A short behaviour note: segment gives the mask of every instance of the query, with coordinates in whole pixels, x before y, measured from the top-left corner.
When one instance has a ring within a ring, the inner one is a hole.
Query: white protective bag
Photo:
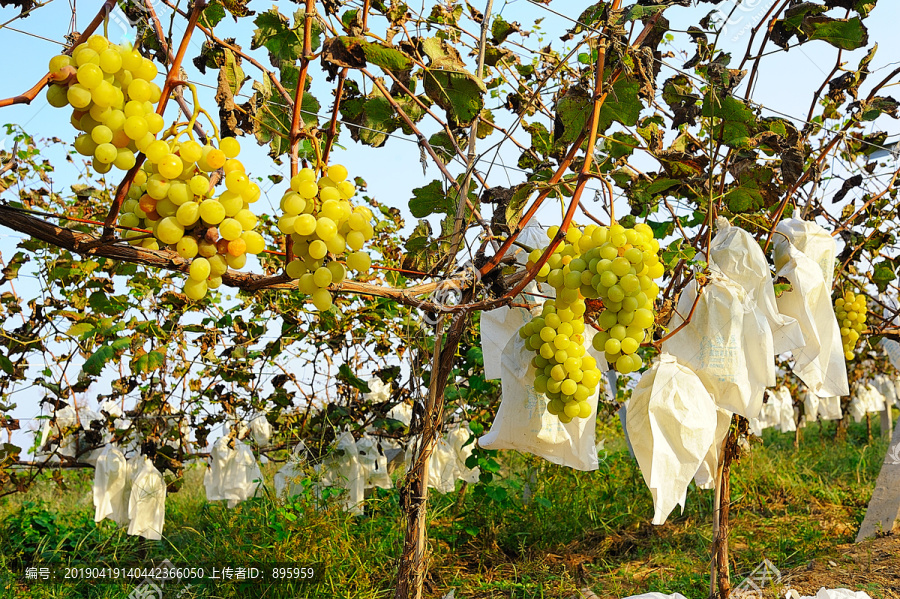
[[[502,374],[501,363],[501,355],[510,340],[530,318],[529,312],[523,308],[505,306],[489,311],[480,312],[480,334],[486,380],[501,378]],[[546,247],[549,242],[545,230],[532,220],[520,233],[516,240],[527,246],[537,249]],[[527,263],[528,253],[522,248],[513,244],[506,255],[514,255],[517,263],[523,266]],[[544,299],[529,295],[537,290],[537,284],[533,281],[524,289],[522,294],[528,302],[542,304]],[[548,295],[554,295],[551,291]]]
[[[876,413],[884,411],[886,406],[886,402],[885,398],[875,386],[871,382],[867,382],[865,386],[867,393],[867,412]]]
[[[718,407],[749,418],[757,417],[761,409],[765,388],[775,384],[774,352],[771,329],[762,313],[740,285],[716,271],[712,271],[708,283],[703,289],[692,318],[687,325],[663,343],[662,351],[671,354],[700,377]],[[694,278],[681,293],[675,312],[668,325],[670,330],[677,328],[690,313],[697,294],[697,282]]]
[[[250,421],[249,428],[255,443],[259,447],[264,447],[268,445],[272,434],[272,427],[265,415],[266,414],[259,414]]]
[[[592,407],[592,414],[587,419],[575,418],[566,425],[546,410],[548,401],[545,395],[537,393],[534,388],[535,369],[530,362],[535,353],[525,347],[525,342],[515,333],[504,348],[501,358],[501,369],[502,399],[489,432],[480,438],[478,442],[485,449],[510,449],[533,454],[554,463],[585,471],[595,470],[599,466],[595,441],[597,401],[602,387],[598,383],[598,390],[588,401]],[[595,358],[600,369],[606,370],[605,358],[597,355],[591,344],[591,329],[586,329],[585,336],[588,350]]]
[[[388,471],[387,459],[381,452],[378,447],[377,441],[369,435],[363,435],[356,443],[357,450],[359,454],[359,461],[365,480],[364,485],[366,489],[377,487],[387,489],[392,488],[392,481]]]
[[[879,343],[889,360],[895,369],[900,369],[900,343],[891,339],[882,338]]]
[[[457,477],[462,480],[468,483],[475,483],[479,481],[480,471],[479,467],[471,468],[466,466],[466,462],[473,452],[474,447],[474,443],[466,444],[472,436],[472,433],[467,422],[463,421],[451,426],[446,436],[448,442],[453,449],[457,465]]]
[[[315,486],[317,499],[321,499],[321,489],[327,487],[333,487],[345,489],[346,493],[342,496],[343,508],[356,515],[361,515],[363,511],[365,476],[361,467],[355,440],[350,432],[342,432],[336,439],[331,452],[321,463],[316,465],[315,469],[319,476],[319,480]]]
[[[688,485],[698,471],[714,442],[717,422],[716,405],[697,375],[670,355],[662,352],[659,358],[642,376],[627,405],[626,425],[634,453],[646,483],[652,493],[655,512],[653,525],[662,525],[676,505],[684,506]]]
[[[95,523],[107,518],[118,520],[127,517],[128,499],[123,493],[128,475],[127,461],[122,453],[115,445],[107,444],[102,449],[97,459],[95,467],[93,491],[93,500],[95,508]]]
[[[894,382],[887,376],[883,374],[878,374],[873,379],[873,384],[875,387],[884,397],[886,406],[894,406],[897,402],[898,398]]]
[[[131,535],[136,535],[152,540],[160,540],[163,529],[165,514],[166,485],[163,476],[153,465],[149,458],[143,455],[143,461],[132,482],[128,506],[129,523],[127,533]]]
[[[710,490],[715,488],[715,481],[718,464],[719,453],[730,428],[733,414],[729,411],[716,408],[716,423],[714,440],[694,477],[694,481],[698,488]]]
[[[829,397],[825,398],[820,398],[819,405],[818,415],[821,420],[841,420],[843,416],[840,397]]]
[[[382,403],[388,401],[391,395],[391,385],[385,383],[379,378],[376,377],[366,382],[370,390],[368,393],[363,393],[363,399],[377,403]]]
[[[220,437],[214,444],[210,452],[211,456],[209,467],[205,473],[204,482],[207,501],[227,500],[231,498],[225,493],[225,477],[230,463],[233,459],[235,454],[234,450],[230,446],[230,441],[229,437]]]
[[[779,399],[778,427],[781,433],[796,431],[795,411],[793,403],[793,399],[788,388],[783,386],[778,388],[775,392]]]
[[[234,508],[237,504],[254,496],[263,480],[262,474],[250,446],[244,442],[236,442],[234,451],[225,466],[220,487],[223,498],[228,500],[227,504],[228,508]]]
[[[286,463],[278,470],[274,476],[274,486],[276,491],[276,495],[280,497],[292,497],[301,494],[304,489],[302,481],[306,476],[303,466],[307,459],[307,450],[303,441],[300,441],[293,450]]]
[[[828,289],[832,289],[836,250],[836,242],[829,232],[814,222],[797,219],[783,219],[776,227],[776,232],[786,236],[796,249],[812,259],[819,267]],[[776,243],[781,235],[775,234],[774,239]]]
[[[438,437],[428,463],[428,487],[433,489],[442,494],[453,492],[459,471],[455,452],[453,448],[447,441],[445,437]]]
[[[803,332],[806,346],[793,350],[795,374],[815,393],[821,397],[848,395],[849,391],[845,361],[839,326],[835,316],[831,298],[831,285],[826,279],[821,264],[833,259],[834,253],[822,248],[823,242],[816,236],[803,235],[808,252],[811,248],[821,254],[806,254],[794,244],[793,233],[808,230],[792,219],[776,225],[774,241],[774,257],[779,276],[784,276],[790,281],[792,289],[783,293],[777,300],[780,311],[797,319]]]
[[[717,220],[717,234],[711,241],[709,253],[710,259],[710,268],[720,272],[743,287],[750,301],[754,302],[765,317],[772,331],[774,353],[779,354],[804,346],[804,338],[798,322],[793,318],[780,313],[777,306],[771,274],[765,255],[757,242],[750,233],[737,226],[732,226],[726,218],[719,216]]]
[[[820,403],[825,400],[819,398],[817,395],[807,388],[804,394],[804,412],[803,425],[808,424],[817,420],[820,408]]]

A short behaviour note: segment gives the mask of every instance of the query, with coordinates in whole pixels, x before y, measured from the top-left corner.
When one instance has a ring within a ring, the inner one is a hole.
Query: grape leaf
[[[105,344],[98,349],[90,356],[86,360],[81,369],[86,373],[93,375],[99,375],[107,363],[119,356],[130,346],[131,340],[131,336],[118,338],[110,344]]]
[[[355,375],[347,364],[342,364],[339,368],[336,378],[344,383],[365,393],[369,393],[371,391],[367,383]]]
[[[482,110],[484,103],[483,95],[487,90],[483,82],[463,68],[426,68],[424,78],[424,88],[426,95],[445,111],[452,127],[465,127],[470,125]]]
[[[455,210],[455,205],[449,196],[444,190],[440,181],[436,180],[420,188],[413,189],[413,197],[409,202],[409,207],[413,216],[417,218],[423,218],[432,214],[439,213],[444,213],[449,214]]]

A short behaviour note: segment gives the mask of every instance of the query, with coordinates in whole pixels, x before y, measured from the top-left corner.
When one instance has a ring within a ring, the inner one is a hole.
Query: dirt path
[[[900,535],[895,534],[857,544],[839,545],[828,556],[815,559],[806,566],[782,573],[782,582],[797,590],[801,595],[814,596],[820,588],[845,588],[857,591],[865,591],[874,599],[900,599]]]

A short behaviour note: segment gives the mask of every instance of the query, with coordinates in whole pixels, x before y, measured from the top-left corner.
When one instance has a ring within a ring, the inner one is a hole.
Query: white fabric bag
[[[490,311],[482,312],[480,324],[481,347],[483,355],[485,376],[486,380],[497,379],[502,377],[501,356],[506,345],[531,318],[531,314],[525,308],[504,306]]]
[[[139,469],[135,475],[131,487],[128,508],[129,524],[127,534],[136,535],[152,540],[159,540],[163,531],[165,514],[166,485],[163,476],[153,465],[149,458],[143,455],[143,460]]]
[[[128,499],[123,493],[128,475],[127,462],[123,454],[116,446],[109,444],[102,449],[95,466],[93,493],[93,500],[95,508],[95,523],[107,518],[118,520],[127,517]]]
[[[642,376],[627,405],[626,425],[634,453],[646,483],[652,493],[655,512],[653,525],[662,525],[676,505],[684,506],[688,485],[698,471],[714,442],[717,423],[716,405],[700,379],[688,368],[680,364],[673,356],[664,353]]]
[[[479,467],[471,468],[466,466],[466,462],[473,452],[474,447],[474,443],[466,444],[472,436],[472,433],[467,422],[459,422],[452,426],[447,434],[447,440],[454,452],[457,464],[458,474],[458,478],[468,483],[475,483],[479,481],[480,471]]]
[[[873,384],[878,391],[884,396],[886,406],[891,406],[897,403],[898,397],[894,383],[890,378],[883,374],[877,374],[873,380]]]
[[[226,500],[230,498],[225,491],[225,477],[231,461],[233,460],[235,452],[229,445],[229,437],[221,437],[214,444],[210,452],[211,458],[209,467],[205,473],[204,480],[207,501]]]
[[[253,497],[262,483],[263,478],[261,472],[251,448],[246,442],[236,442],[234,452],[227,462],[222,476],[221,491],[223,498],[228,499],[227,506],[232,509],[239,503]]]
[[[350,432],[342,432],[336,439],[332,451],[321,463],[316,465],[315,469],[320,478],[315,486],[317,498],[321,499],[321,489],[327,487],[334,487],[347,490],[342,498],[343,508],[356,515],[361,515],[363,511],[363,506],[365,483],[365,477],[361,467],[355,440]]]
[[[300,441],[293,450],[286,463],[278,470],[274,476],[274,486],[276,491],[276,495],[280,497],[292,497],[301,494],[304,489],[301,480],[307,477],[303,466],[307,459],[307,451],[304,442]]]
[[[875,413],[884,411],[886,406],[885,398],[871,382],[867,382],[865,386],[867,393],[867,412],[871,412]]]
[[[761,409],[765,388],[775,384],[775,370],[772,334],[768,323],[756,304],[750,300],[741,285],[713,270],[708,283],[703,289],[691,321],[663,344],[662,351],[671,354],[700,377],[718,407],[749,418],[757,417]],[[668,326],[672,331],[681,324],[690,312],[698,292],[696,279],[690,282],[681,294],[675,312]]]
[[[795,411],[794,410],[793,399],[787,387],[782,386],[775,390],[779,400],[778,407],[778,426],[781,433],[796,431]]]
[[[388,417],[399,421],[408,427],[411,424],[413,409],[411,405],[406,403],[401,402],[389,410],[386,415]]]
[[[368,393],[363,393],[363,399],[377,403],[382,403],[388,401],[391,396],[391,385],[385,383],[379,378],[376,377],[366,382],[370,390]]]
[[[821,400],[817,395],[807,388],[804,395],[804,423],[807,424],[817,420],[820,409],[820,404],[824,399]]]
[[[485,449],[510,449],[530,453],[554,463],[585,471],[595,470],[599,467],[595,442],[596,408],[601,386],[588,400],[592,407],[592,415],[585,419],[577,418],[565,424],[546,410],[547,397],[534,391],[535,370],[531,363],[534,352],[525,348],[525,342],[515,333],[506,345],[501,355],[501,369],[502,399],[489,432],[480,438],[478,442]],[[585,329],[586,346],[597,361],[598,368],[606,370],[605,357],[596,355],[591,344],[591,329]]]
[[[815,222],[796,219],[785,219],[780,221],[776,227],[776,232],[784,234],[794,246],[798,250],[813,260],[819,267],[828,289],[832,289],[837,247],[834,239],[831,234]],[[775,234],[774,239],[777,244],[780,235]]]
[[[454,491],[459,472],[456,455],[452,447],[444,437],[438,437],[428,463],[428,486],[443,494]]]
[[[377,441],[368,435],[364,435],[356,443],[357,450],[359,454],[359,458],[360,466],[364,474],[365,480],[364,484],[366,489],[377,487],[387,489],[392,488],[392,481],[388,473],[387,464],[387,459],[378,449]]]
[[[765,317],[772,331],[774,353],[779,354],[804,346],[804,338],[799,325],[795,319],[780,313],[777,306],[771,274],[765,255],[757,242],[750,233],[737,226],[732,226],[726,218],[719,216],[717,220],[717,233],[710,243],[710,268],[720,272],[743,287],[750,301],[755,302],[761,312]]]
[[[694,481],[698,488],[710,490],[715,488],[715,481],[718,464],[719,452],[730,428],[733,414],[729,411],[716,408],[716,424],[713,444],[710,447],[700,467],[694,476]]]
[[[829,397],[825,398],[820,398],[819,404],[818,415],[821,420],[841,420],[843,416],[840,397]]]
[[[794,350],[794,372],[813,392],[822,397],[847,395],[849,391],[845,361],[839,326],[835,316],[831,298],[831,285],[824,277],[819,262],[821,255],[808,255],[796,247],[791,236],[799,226],[782,223],[777,226],[774,241],[774,256],[779,275],[788,278],[793,289],[785,292],[777,300],[780,311],[797,319],[800,324],[805,340],[805,346]],[[817,240],[813,247],[821,253],[822,242]]]
[[[481,312],[480,319],[480,334],[486,380],[501,378],[502,373],[501,362],[501,354],[510,340],[530,318],[529,312],[523,308],[505,306],[493,310]],[[549,242],[544,229],[538,223],[530,222],[517,237],[518,241],[527,246],[537,249],[546,247]],[[524,266],[528,259],[528,253],[519,246],[514,245],[508,250],[507,255],[513,254],[518,264]],[[533,280],[522,292],[528,301],[543,305],[543,299],[528,295],[537,289],[537,284]],[[552,291],[546,295],[556,295]]]
[[[272,427],[265,415],[266,414],[259,414],[250,421],[249,427],[255,443],[259,447],[264,447],[268,445],[272,434]]]

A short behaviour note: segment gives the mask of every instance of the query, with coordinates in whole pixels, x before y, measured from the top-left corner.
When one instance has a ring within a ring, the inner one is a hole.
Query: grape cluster
[[[81,133],[76,139],[74,145],[77,152],[92,159],[92,167],[99,173],[107,173],[113,166],[125,171],[135,165],[135,152],[144,150],[156,140],[156,136],[164,127],[163,117],[155,113],[154,105],[160,100],[161,88],[152,81],[157,75],[157,69],[153,62],[128,45],[117,45],[100,35],[94,35],[74,49],[71,56],[63,55],[54,56],[49,63],[50,82],[46,94],[49,105],[59,108],[72,105],[71,123]]]
[[[585,323],[584,316],[586,306],[583,299],[578,298],[571,302],[559,298],[555,300],[547,300],[543,306],[541,316],[533,319],[520,328],[519,334],[525,341],[527,347],[538,354],[531,361],[537,372],[534,387],[537,392],[546,394],[549,400],[547,410],[566,424],[574,418],[588,418],[593,411],[587,400],[596,392],[601,374],[594,358],[586,353],[584,342]]]
[[[356,193],[356,187],[347,179],[348,171],[343,165],[335,164],[328,167],[317,180],[315,169],[304,168],[290,180],[290,188],[281,199],[280,207],[283,213],[278,222],[279,231],[292,237],[294,258],[286,267],[287,275],[298,281],[298,287],[301,292],[311,296],[315,308],[321,311],[328,310],[332,305],[332,297],[327,288],[332,284],[338,284],[346,278],[347,267],[363,274],[371,267],[371,258],[362,249],[365,243],[374,236],[373,213],[365,206],[352,206],[350,201]],[[337,259],[344,256],[346,265]]]
[[[843,297],[835,300],[835,314],[840,327],[840,331],[846,360],[853,360],[855,356],[854,352],[861,333],[866,329],[867,309],[866,296],[848,291]]]
[[[664,275],[664,268],[658,257],[659,245],[647,224],[637,224],[632,230],[616,223],[609,227],[590,225],[583,230],[573,227],[567,231],[565,240],[538,272],[537,280],[547,282],[556,289],[558,299],[569,302],[578,297],[602,300],[603,308],[597,318],[597,324],[601,331],[593,338],[593,348],[603,352],[609,365],[623,374],[636,371],[643,366],[637,350],[655,321],[653,302],[661,290],[653,280]],[[542,249],[530,253],[528,266],[535,264],[542,254]],[[548,235],[551,239],[557,235],[558,227],[548,229]]]
[[[150,229],[156,239],[131,240],[131,243],[158,250],[158,241],[174,249],[184,258],[191,261],[184,292],[190,299],[199,300],[206,295],[207,290],[219,287],[228,268],[241,269],[246,263],[246,254],[258,254],[266,248],[263,237],[253,230],[258,220],[248,206],[259,199],[261,192],[257,184],[250,181],[238,156],[241,147],[235,138],[224,137],[217,148],[210,144],[202,145],[191,139],[178,143],[177,136],[171,141],[155,140],[144,149],[147,159],[142,170],[138,171],[122,208],[119,224],[126,227]],[[222,169],[226,189],[217,196],[210,178],[217,169]],[[140,232],[132,230],[125,234],[126,239],[143,236]]]

